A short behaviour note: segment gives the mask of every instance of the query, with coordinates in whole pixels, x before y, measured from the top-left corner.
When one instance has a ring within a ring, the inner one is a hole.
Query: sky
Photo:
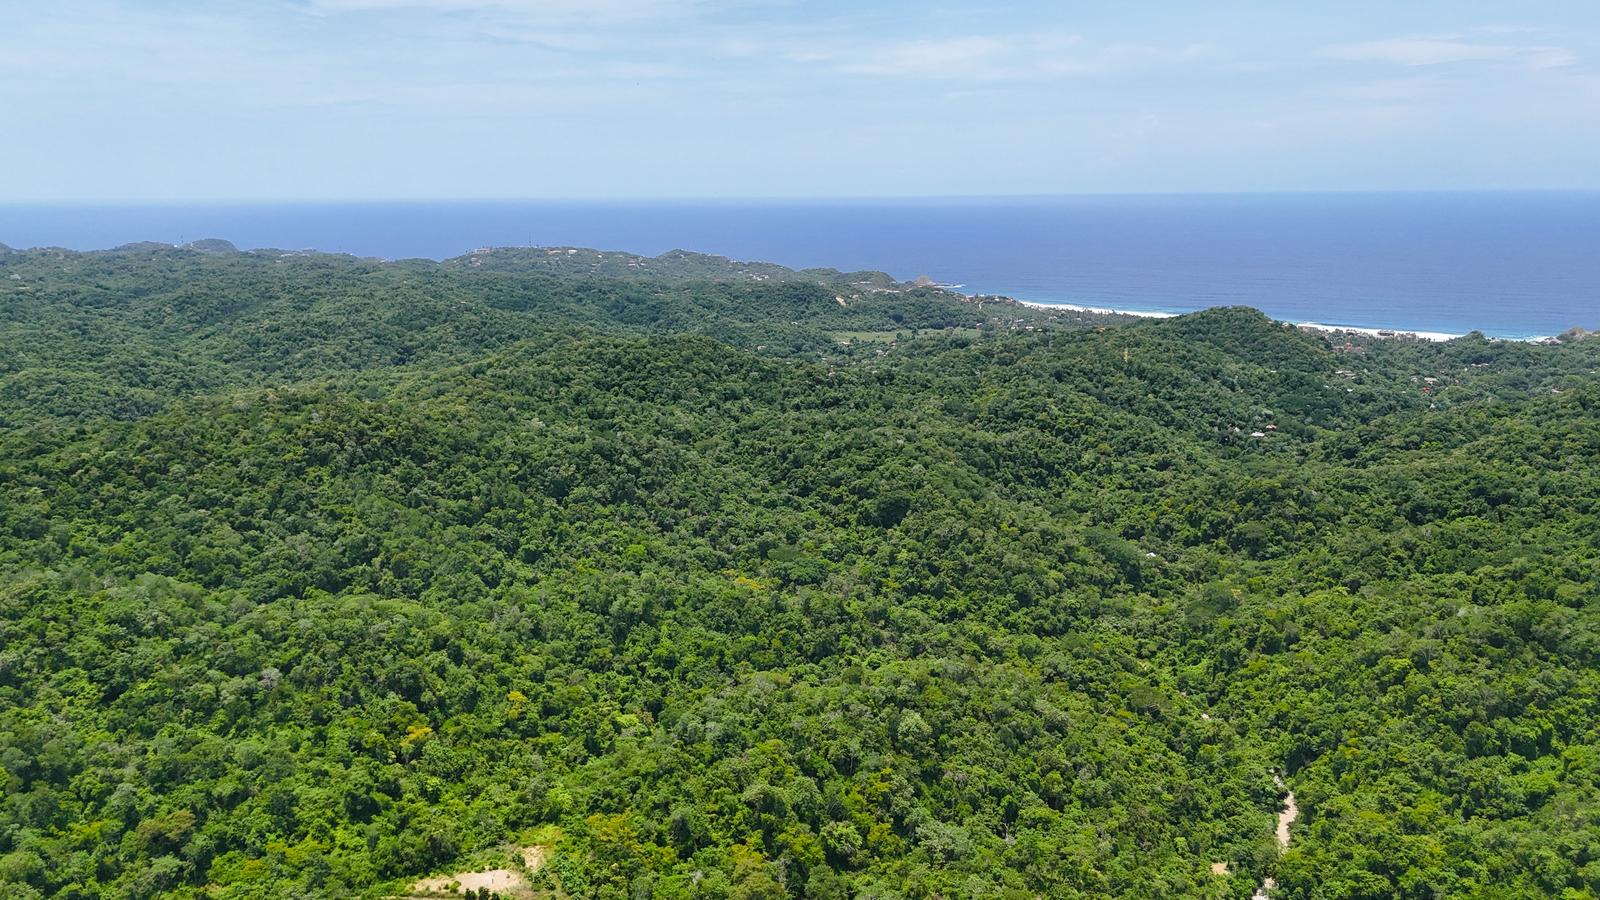
[[[471,198],[690,198],[939,196],[1151,192],[1600,188],[1600,4],[1590,0],[1348,0],[1316,3],[1168,0],[1077,2],[670,0],[0,0],[0,203]]]

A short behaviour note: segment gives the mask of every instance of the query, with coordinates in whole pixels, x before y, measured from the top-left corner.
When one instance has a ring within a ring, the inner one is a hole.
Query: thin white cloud
[[[613,25],[697,15],[731,5],[725,0],[307,0],[306,10],[321,15],[410,12],[445,14],[475,14],[548,24],[572,25],[576,24]]]
[[[1196,45],[1168,48],[1127,44],[1093,46],[1076,34],[1046,34],[1026,35],[984,35],[906,40],[886,43],[863,43],[844,39],[794,47],[782,54],[791,61],[824,65],[843,74],[888,78],[942,79],[969,82],[1035,80],[1049,78],[1093,75],[1190,61],[1206,57],[1206,48]]]
[[[1007,42],[994,37],[965,37],[939,40],[916,40],[885,48],[867,58],[841,63],[838,68],[847,72],[875,75],[935,75],[959,69],[963,71],[984,70],[994,66],[1011,47]]]
[[[1500,24],[1478,26],[1472,30],[1479,33],[1504,35],[1513,34],[1532,34],[1543,30],[1536,26],[1526,25]]]
[[[1576,63],[1577,57],[1573,51],[1558,46],[1491,43],[1466,40],[1456,36],[1437,37],[1398,38],[1329,46],[1318,52],[1325,58],[1365,62],[1375,62],[1414,67],[1462,63],[1493,63],[1514,64],[1536,69],[1550,69],[1567,67]]]
[[[1365,104],[1411,104],[1435,101],[1450,90],[1452,83],[1450,79],[1436,75],[1382,79],[1352,84],[1343,84],[1311,90],[1310,95],[1315,97],[1340,101],[1352,101]]]

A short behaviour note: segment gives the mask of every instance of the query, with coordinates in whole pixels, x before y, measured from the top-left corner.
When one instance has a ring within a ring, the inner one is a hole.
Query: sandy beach
[[[1465,335],[1459,334],[1429,331],[1415,331],[1399,329],[1362,327],[1355,326],[1331,325],[1313,322],[1294,323],[1298,327],[1306,330],[1333,333],[1353,333],[1376,337],[1412,339],[1435,342],[1449,341]]]
[[[1348,333],[1374,337],[1435,342],[1444,342],[1466,336],[1460,333],[1328,324],[1316,322],[1295,322],[1290,324],[1302,329],[1333,334]],[[1016,300],[1019,304],[1042,309],[1051,309],[1099,314],[1161,319],[1178,317],[1181,313],[1096,307],[1065,303],[1055,303],[1025,300]],[[1548,335],[1501,339],[1534,343],[1552,340]]]
[[[1178,313],[1130,310],[1086,306],[1066,303],[1052,303],[1024,300],[1016,300],[1019,304],[1036,308],[1062,310],[1097,314],[1120,315],[1144,318],[1173,318],[1182,315]]]

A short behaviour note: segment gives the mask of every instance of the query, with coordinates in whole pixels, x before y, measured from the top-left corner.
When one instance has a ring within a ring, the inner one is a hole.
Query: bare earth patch
[[[425,897],[458,896],[467,891],[479,891],[485,889],[508,898],[529,898],[533,896],[532,884],[527,876],[538,871],[547,863],[552,848],[549,844],[535,844],[516,848],[516,857],[526,869],[505,868],[432,876],[414,882],[409,889],[412,896],[403,900],[420,900]]]
[[[495,869],[481,872],[464,872],[451,875],[436,876],[416,881],[410,890],[420,893],[452,893],[452,885],[456,885],[455,891],[480,890],[485,888],[497,893],[526,893],[530,886],[523,873],[507,869]]]
[[[531,872],[537,872],[547,861],[550,849],[547,845],[532,845],[521,848],[518,852],[526,868]]]
[[[1290,826],[1298,816],[1298,808],[1293,791],[1288,791],[1284,807],[1278,814],[1275,836],[1280,846],[1280,850],[1286,850],[1291,840]],[[1270,894],[1276,889],[1276,880],[1272,877],[1266,877],[1252,896],[1252,900],[1269,900]],[[1275,785],[1281,790],[1286,790],[1285,785],[1280,775],[1274,774]]]

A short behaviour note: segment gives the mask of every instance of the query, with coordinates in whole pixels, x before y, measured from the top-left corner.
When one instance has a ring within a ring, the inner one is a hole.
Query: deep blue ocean
[[[791,265],[884,270],[905,280],[922,274],[973,292],[1008,294],[1022,299],[1144,311],[1183,312],[1216,305],[1244,304],[1289,321],[1523,337],[1555,334],[1576,325],[1600,329],[1600,192],[1501,192],[1487,193],[1082,196],[1019,199],[666,202],[476,201],[253,205],[0,206],[0,244],[97,249],[145,239],[177,243],[205,237],[223,237],[244,248],[316,249],[390,258],[445,258],[487,245],[583,246],[651,254],[679,248]]]

